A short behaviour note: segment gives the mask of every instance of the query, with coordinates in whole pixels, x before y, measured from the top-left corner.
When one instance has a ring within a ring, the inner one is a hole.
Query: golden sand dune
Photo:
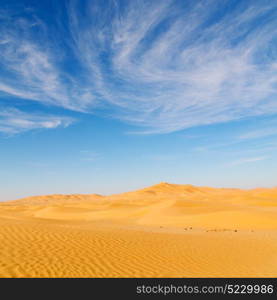
[[[92,195],[60,195],[38,196],[0,203],[0,277],[277,277],[277,188],[252,190],[222,189],[161,183],[138,191],[108,196]]]

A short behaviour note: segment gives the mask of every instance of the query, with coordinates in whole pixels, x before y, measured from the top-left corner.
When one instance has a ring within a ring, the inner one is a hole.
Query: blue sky
[[[0,200],[8,200],[30,195],[57,193],[96,193],[107,194],[131,190],[164,181],[175,183],[245,188],[277,186],[277,34],[277,1],[214,0],[156,1],[131,0],[67,1],[1,0],[0,12]]]

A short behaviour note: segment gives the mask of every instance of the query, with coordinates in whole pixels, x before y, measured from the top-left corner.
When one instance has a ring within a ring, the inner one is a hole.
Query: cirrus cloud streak
[[[105,1],[105,5],[99,1],[70,1],[68,7],[68,18],[67,29],[69,33],[66,43],[69,51],[60,51],[58,46],[47,34],[47,25],[42,22],[35,23],[28,20],[19,20],[13,25],[7,21],[3,22],[2,32],[6,31],[0,42],[3,74],[0,84],[0,89],[3,93],[24,99],[34,100],[68,109],[90,113],[96,111],[98,106],[106,108],[105,115],[142,127],[140,133],[167,133],[191,127],[231,121],[247,117],[277,113],[276,93],[277,89],[276,37],[277,19],[277,4],[273,1],[206,1],[185,1],[185,5],[177,1],[134,1]],[[37,26],[42,33],[47,46],[43,48],[36,39],[33,30]],[[69,71],[64,65],[63,61],[73,59],[78,72]]]

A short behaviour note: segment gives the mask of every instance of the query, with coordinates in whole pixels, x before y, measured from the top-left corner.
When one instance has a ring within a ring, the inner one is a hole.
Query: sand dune
[[[248,190],[201,187],[161,183],[150,187],[132,192],[108,196],[94,195],[56,195],[29,197],[19,200],[0,203],[0,277],[7,277],[218,277],[277,277],[277,188]]]

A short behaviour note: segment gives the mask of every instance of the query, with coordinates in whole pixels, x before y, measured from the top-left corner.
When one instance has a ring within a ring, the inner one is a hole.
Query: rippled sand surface
[[[142,190],[110,196],[90,195],[55,195],[32,197],[14,201],[0,203],[0,277],[7,277],[277,277],[277,189],[258,189],[252,190],[220,189],[161,183]]]

